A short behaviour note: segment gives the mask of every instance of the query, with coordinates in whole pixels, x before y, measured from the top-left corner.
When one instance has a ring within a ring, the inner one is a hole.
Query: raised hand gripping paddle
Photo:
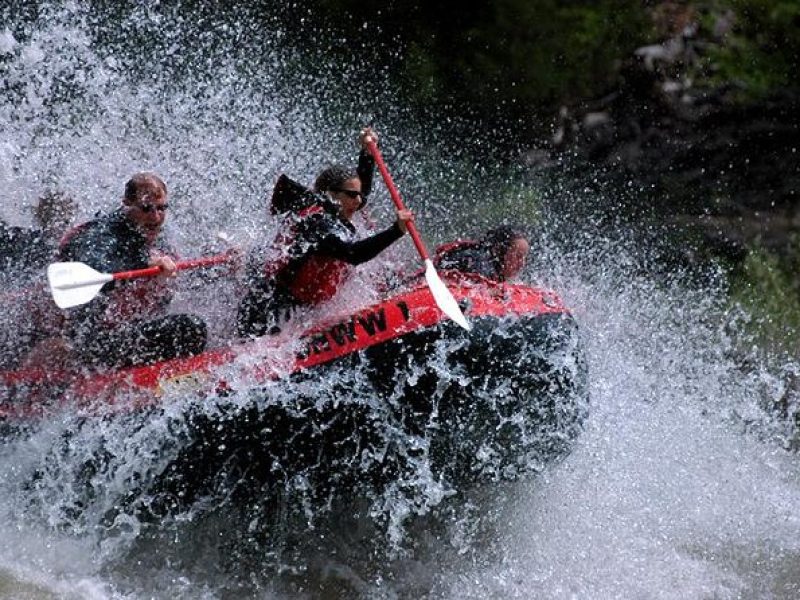
[[[409,222],[407,226],[415,246],[425,265],[425,277],[434,299],[437,305],[443,313],[467,331],[471,331],[471,326],[451,293],[439,276],[430,258],[427,250],[413,222]],[[405,206],[379,151],[375,142],[371,137],[367,137],[365,141],[369,152],[374,158],[392,199],[398,210],[404,210]]]
[[[111,281],[156,276],[163,270],[157,266],[136,270],[119,272],[110,274],[99,272],[85,264],[80,262],[59,262],[48,265],[47,274],[50,290],[57,307],[64,309],[81,305],[89,302],[97,295],[105,284]],[[214,256],[176,262],[176,269],[183,270],[211,266],[224,263],[233,260],[234,256],[229,253]]]

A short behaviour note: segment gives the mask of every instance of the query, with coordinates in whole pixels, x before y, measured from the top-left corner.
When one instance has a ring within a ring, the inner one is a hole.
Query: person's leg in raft
[[[148,321],[135,322],[98,336],[84,350],[83,355],[90,362],[107,366],[123,367],[154,362],[199,354],[205,349],[207,340],[207,328],[203,320],[193,315],[179,314],[169,315]]]
[[[244,338],[251,337],[258,337],[266,335],[275,335],[281,332],[281,326],[290,319],[297,307],[297,303],[288,292],[276,288],[251,290],[240,303],[237,316],[237,335]]]

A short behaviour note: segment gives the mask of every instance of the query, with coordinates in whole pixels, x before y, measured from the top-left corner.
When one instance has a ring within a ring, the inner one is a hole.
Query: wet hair
[[[501,272],[503,263],[506,255],[513,242],[518,239],[528,240],[520,227],[509,225],[500,225],[487,231],[480,240],[479,244],[486,249],[491,257],[494,267],[497,272]]]
[[[147,172],[141,172],[132,176],[125,185],[124,200],[126,204],[134,204],[138,199],[143,191],[154,188],[160,190],[165,196],[167,193],[167,187],[163,180],[156,174]]]
[[[64,193],[56,191],[48,191],[42,195],[33,210],[34,219],[39,226],[43,229],[50,229],[54,227],[67,226],[72,219],[77,208],[75,201],[69,196]]]
[[[358,179],[359,175],[355,169],[342,165],[331,165],[322,170],[317,177],[314,183],[314,192],[327,192],[339,190],[345,182],[351,179]]]

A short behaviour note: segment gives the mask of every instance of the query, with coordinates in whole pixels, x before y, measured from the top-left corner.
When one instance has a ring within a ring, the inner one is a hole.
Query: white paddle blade
[[[81,305],[90,302],[99,292],[105,283],[113,280],[113,275],[101,273],[80,262],[62,262],[49,265],[47,271],[48,280],[52,296],[57,306],[63,309]]]
[[[438,275],[431,260],[427,258],[426,263],[425,277],[432,294],[437,305],[443,313],[467,331],[471,331],[471,326],[461,310],[452,294]]]

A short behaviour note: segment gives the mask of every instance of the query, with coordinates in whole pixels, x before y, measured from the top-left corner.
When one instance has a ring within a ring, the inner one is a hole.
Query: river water
[[[0,62],[3,84],[0,100],[0,212],[15,224],[30,224],[29,207],[43,190],[57,187],[81,201],[79,220],[115,206],[126,177],[143,168],[163,174],[171,190],[171,232],[187,256],[209,251],[221,230],[244,247],[272,229],[263,204],[277,173],[286,171],[307,182],[325,161],[352,161],[359,124],[375,119],[398,176],[430,242],[443,242],[470,224],[491,222],[499,212],[529,225],[535,217],[529,199],[543,197],[533,259],[524,279],[556,289],[574,311],[584,335],[590,372],[591,413],[571,454],[527,479],[469,490],[449,505],[435,484],[420,474],[421,516],[407,517],[408,505],[389,497],[387,513],[397,527],[377,546],[369,541],[384,535],[365,509],[351,506],[307,530],[293,528],[280,557],[273,546],[258,543],[256,521],[222,502],[212,508],[196,505],[154,527],[123,516],[110,523],[103,516],[128,488],[166,461],[180,437],[180,421],[168,412],[148,423],[100,421],[88,427],[62,414],[23,439],[4,442],[0,453],[0,598],[697,598],[797,598],[800,592],[800,460],[788,449],[793,430],[765,409],[786,395],[785,378],[796,365],[768,363],[746,347],[736,316],[725,308],[723,279],[710,272],[703,279],[649,274],[648,252],[621,228],[595,232],[585,210],[571,218],[568,206],[598,204],[597,187],[571,186],[567,202],[557,189],[527,188],[506,173],[459,162],[444,131],[431,133],[405,118],[379,80],[368,96],[348,89],[348,67],[316,64],[282,46],[279,27],[261,23],[257,34],[250,21],[168,8],[158,3],[94,11],[77,2],[21,13],[18,6],[0,12]],[[99,490],[88,500],[76,482],[87,456],[99,449],[109,452],[112,468],[94,475]],[[225,328],[226,289],[220,289],[205,309],[220,331]],[[380,190],[373,200],[375,220],[386,221],[388,197]],[[411,248],[393,250],[388,260],[414,260]]]

